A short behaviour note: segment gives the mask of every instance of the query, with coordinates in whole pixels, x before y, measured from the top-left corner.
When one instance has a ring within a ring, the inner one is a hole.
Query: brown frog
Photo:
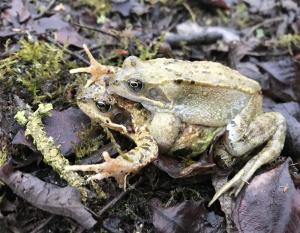
[[[285,118],[279,113],[275,112],[263,113],[261,89],[258,83],[245,77],[236,71],[217,63],[204,61],[200,62],[192,62],[161,58],[146,61],[142,61],[135,57],[130,57],[125,60],[122,68],[110,67],[108,72],[99,64],[95,63],[90,66],[100,74],[95,79],[106,77],[108,85],[108,92],[140,103],[152,113],[148,129],[154,138],[161,141],[162,148],[169,148],[176,142],[182,123],[215,129],[226,128],[226,132],[215,153],[216,157],[226,158],[229,162],[228,158],[236,159],[247,155],[260,145],[267,144],[259,153],[249,160],[243,168],[222,188],[216,194],[211,203],[217,199],[220,195],[231,188],[235,189],[237,195],[245,183],[251,178],[255,171],[263,165],[273,160],[279,156],[284,144],[286,128]],[[167,134],[163,132],[172,132]]]

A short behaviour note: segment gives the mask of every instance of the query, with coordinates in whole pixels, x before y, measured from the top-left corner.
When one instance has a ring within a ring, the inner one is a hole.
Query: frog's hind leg
[[[245,166],[227,183],[215,194],[213,198],[209,204],[210,205],[216,200],[225,192],[233,188],[236,196],[244,186],[254,174],[256,170],[260,168],[261,166],[270,162],[277,158],[280,154],[283,148],[285,139],[286,131],[286,122],[284,117],[280,113],[274,112],[269,112],[258,116],[249,126],[243,138],[239,143],[238,148],[244,146],[249,151],[257,146],[267,142],[267,143],[261,151],[247,162]]]

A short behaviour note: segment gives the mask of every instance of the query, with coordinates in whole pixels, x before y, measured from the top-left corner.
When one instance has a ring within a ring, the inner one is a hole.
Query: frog
[[[262,112],[262,93],[260,85],[255,81],[244,76],[237,71],[217,62],[205,61],[188,61],[166,58],[159,58],[143,61],[133,55],[124,60],[122,67],[116,70],[106,83],[108,93],[118,95],[141,104],[150,111],[154,119],[160,119],[159,115],[177,118],[177,122],[182,122],[209,127],[225,127],[225,131],[214,153],[216,157],[231,158],[235,161],[246,157],[257,148],[262,147],[260,151],[247,161],[243,168],[217,192],[209,205],[210,205],[224,193],[230,190],[237,196],[241,190],[249,181],[258,169],[279,157],[284,145],[286,134],[286,121],[282,114],[275,112]],[[166,129],[161,122],[161,132]]]
[[[70,73],[78,73],[85,72],[91,74],[91,78],[77,96],[77,104],[81,110],[93,120],[102,126],[116,131],[130,138],[136,144],[135,148],[115,159],[111,158],[107,152],[103,154],[105,162],[101,164],[85,165],[73,165],[66,168],[68,170],[92,171],[97,173],[88,179],[103,179],[111,176],[115,178],[121,187],[124,185],[124,179],[128,174],[136,172],[157,158],[158,151],[169,155],[182,154],[186,150],[186,156],[194,157],[196,155],[200,154],[207,149],[211,142],[219,133],[222,129],[182,123],[179,128],[173,127],[175,124],[173,118],[151,119],[151,113],[139,104],[123,98],[117,95],[109,95],[106,91],[105,86],[101,79],[99,81],[100,65],[96,70],[97,62],[85,45],[84,48],[90,60],[91,66],[87,68],[72,69]],[[166,130],[162,136],[159,125],[163,119],[164,124],[168,125],[170,130]],[[181,171],[182,175],[187,175],[192,172],[194,166],[188,166]],[[166,143],[169,134],[171,138],[176,137],[176,141],[172,144]]]
[[[262,147],[260,151],[247,161],[242,169],[220,189],[216,193],[211,201],[209,206],[224,193],[232,189],[236,197],[241,190],[259,168],[277,158],[280,154],[284,144],[286,132],[286,120],[280,113],[274,112],[263,113],[262,108],[262,95],[260,85],[255,81],[249,79],[238,72],[217,62],[199,61],[194,62],[163,58],[142,61],[136,57],[131,56],[126,58],[121,68],[115,67],[113,72],[108,73],[100,65],[92,64],[93,68],[101,73],[97,78],[104,78],[108,95],[116,95],[141,104],[151,113],[150,129],[158,128],[161,130],[153,130],[152,134],[159,138],[164,138],[163,132],[173,131],[164,145],[167,148],[175,142],[180,124],[194,125],[216,129],[225,128],[225,132],[217,144],[213,153],[231,165],[233,161],[247,156],[255,149]],[[168,119],[172,119],[172,124],[167,124]]]

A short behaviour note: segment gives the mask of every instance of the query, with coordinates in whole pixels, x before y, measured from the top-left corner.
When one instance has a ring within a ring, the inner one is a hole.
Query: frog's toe
[[[244,169],[242,169],[229,181],[219,190],[216,193],[213,197],[211,201],[209,202],[208,206],[210,206],[223,194],[231,189],[233,189],[232,192],[236,197],[238,194],[247,182],[244,178]]]
[[[99,173],[94,175],[89,176],[87,180],[88,182],[96,180],[102,180],[111,176],[108,174],[103,173]]]

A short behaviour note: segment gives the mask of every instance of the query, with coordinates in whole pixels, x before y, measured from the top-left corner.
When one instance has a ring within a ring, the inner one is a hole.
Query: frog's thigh
[[[279,113],[273,112],[267,112],[269,113],[264,113],[256,117],[250,124],[246,129],[246,131],[239,140],[233,141],[228,141],[228,138],[225,137],[225,145],[228,152],[233,156],[241,156],[246,154],[257,147],[261,145],[270,139],[274,135],[276,131],[278,131],[281,125],[284,120],[283,116]]]
[[[173,114],[171,113],[166,113],[160,112],[162,113],[155,113],[152,120],[149,128],[151,134],[154,138],[159,146],[159,148],[161,152],[165,152],[170,149],[170,148],[173,144],[178,136],[180,129],[181,120]]]
[[[249,125],[253,122],[257,115],[260,115],[262,112],[262,99],[261,95],[257,94],[258,95],[253,95],[250,99],[248,103],[239,114],[234,117],[230,123],[226,126],[227,133],[224,139],[226,147],[230,153],[230,154],[235,155],[235,154],[240,155],[240,153],[236,152],[235,153],[234,147],[236,142],[241,141],[248,130]],[[245,153],[243,152],[242,152],[243,155]]]
[[[274,117],[275,121],[272,122],[276,127],[274,134],[270,138],[266,145],[259,153],[249,160],[243,168],[227,183],[217,192],[211,201],[209,205],[210,205],[216,200],[225,192],[234,187],[235,195],[236,197],[246,182],[252,177],[256,170],[260,168],[263,165],[268,163],[277,158],[280,154],[283,148],[286,134],[286,122],[284,117],[280,113],[274,112],[269,112],[271,113],[266,113],[260,116],[267,116],[271,115]]]

